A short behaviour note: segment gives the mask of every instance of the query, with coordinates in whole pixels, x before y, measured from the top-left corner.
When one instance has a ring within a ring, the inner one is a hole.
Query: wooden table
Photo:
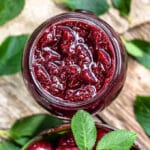
[[[150,150],[150,139],[146,135],[140,125],[136,122],[133,111],[133,106],[136,94],[146,95],[150,95],[150,70],[147,70],[136,61],[132,58],[129,57],[128,65],[127,78],[123,89],[120,94],[113,103],[102,112],[98,112],[94,119],[100,120],[113,126],[121,129],[124,128],[132,130],[138,133],[138,138],[140,142],[144,145],[146,150]],[[47,112],[37,104],[30,95],[24,85],[21,73],[10,76],[6,76],[0,77],[0,128],[9,128],[14,121],[19,118],[25,116],[37,113]],[[39,24],[48,18],[65,11],[67,11],[60,6],[56,5],[53,1],[47,0],[39,0],[26,0],[26,4],[24,9],[20,15],[13,20],[1,27],[0,28],[0,41],[4,40],[4,38],[11,34],[31,33]],[[135,38],[143,38],[150,41],[150,4],[150,0],[132,0],[131,16],[131,21],[130,23],[125,19],[119,16],[118,12],[112,8],[109,11],[109,12],[100,17],[106,21],[116,29],[118,33],[130,39]]]

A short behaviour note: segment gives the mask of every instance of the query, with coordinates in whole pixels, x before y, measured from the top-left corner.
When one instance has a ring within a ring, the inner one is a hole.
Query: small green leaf
[[[20,35],[16,36],[10,36],[4,40],[4,41],[0,46],[0,75],[7,75],[16,73],[20,71],[21,69],[21,59],[23,50],[28,37],[28,35]]]
[[[96,149],[97,150],[128,150],[132,147],[137,135],[135,133],[125,130],[118,130],[110,132],[103,137],[98,143]]]
[[[120,14],[121,15],[125,17],[128,17],[130,12],[131,2],[131,0],[112,0],[112,3],[115,8],[119,10]]]
[[[16,121],[11,128],[9,132],[10,132],[10,134],[11,138],[19,144],[24,145],[28,140],[29,137],[30,139],[39,133],[44,130],[49,129],[57,125],[59,125],[63,122],[61,120],[50,116],[46,114],[37,114],[39,115],[34,115],[27,117],[21,119]]]
[[[63,0],[63,1],[69,8],[73,10],[78,9],[82,9],[91,11],[97,15],[100,15],[108,11],[109,7],[109,3],[108,5],[107,0],[93,0],[91,3],[91,0]]]
[[[150,96],[137,96],[136,99],[134,106],[134,110],[135,116],[137,120],[143,128],[145,132],[146,132],[149,137],[150,135]]]
[[[142,53],[141,49],[131,42],[123,40],[123,42],[128,53],[129,54],[132,56],[137,57],[142,57],[143,55],[143,51]]]
[[[92,150],[93,147],[95,143],[96,139],[96,127],[94,121],[92,117],[88,112],[81,110],[79,110],[73,117],[71,121],[71,126],[72,130],[76,143],[78,146],[80,150]]]
[[[150,69],[150,41],[140,40],[142,39],[127,40],[123,39],[123,42],[128,53],[129,54],[134,57],[136,58],[136,60],[147,68]]]
[[[8,21],[12,19],[18,15],[22,10],[25,4],[25,0],[0,0],[0,26],[4,24]]]
[[[20,150],[20,147],[9,141],[4,141],[0,142],[0,150]]]
[[[21,136],[23,137],[16,138],[15,141],[17,143],[20,145],[23,145],[29,141],[31,137],[26,136],[28,137]]]

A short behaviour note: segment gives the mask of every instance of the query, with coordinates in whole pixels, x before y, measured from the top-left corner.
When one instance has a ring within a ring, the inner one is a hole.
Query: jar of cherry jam
[[[54,115],[64,119],[71,118],[74,113],[80,109],[88,110],[92,114],[102,110],[112,102],[118,94],[123,86],[125,79],[127,66],[126,53],[120,39],[113,29],[105,22],[89,12],[78,10],[79,11],[61,14],[47,20],[35,30],[28,41],[23,54],[23,75],[25,83],[36,101]]]

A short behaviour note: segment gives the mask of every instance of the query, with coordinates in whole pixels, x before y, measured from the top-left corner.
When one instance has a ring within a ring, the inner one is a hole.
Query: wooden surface
[[[137,122],[136,122],[133,111],[133,106],[136,94],[146,95],[150,95],[150,70],[145,69],[144,67],[139,64],[133,59],[129,57],[128,65],[127,78],[123,89],[118,97],[113,103],[102,112],[98,112],[95,118],[98,120],[98,118],[102,119],[105,122],[113,126],[121,129],[124,128],[132,130],[138,133],[138,137],[139,141],[143,144],[146,150],[150,150],[150,139],[145,134],[143,130]],[[10,127],[13,122],[17,119],[24,116],[32,114],[46,112],[46,111],[37,104],[30,95],[24,85],[21,73],[10,76],[6,76],[0,77],[0,128],[6,128]],[[46,19],[62,12],[65,12],[66,10],[57,5],[51,0],[34,0],[26,0],[26,4],[24,9],[22,13],[17,17],[15,19],[0,27],[0,43],[6,37],[11,34],[31,33],[39,24]],[[115,28],[117,32],[126,37],[131,39],[134,38],[142,38],[150,40],[150,0],[132,0],[131,19],[130,23],[119,15],[117,11],[112,8],[107,13],[100,17],[106,21]]]

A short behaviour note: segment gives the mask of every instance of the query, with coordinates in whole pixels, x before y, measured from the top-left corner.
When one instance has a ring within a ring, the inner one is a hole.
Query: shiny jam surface
[[[61,100],[74,102],[79,101],[83,101],[93,97],[106,87],[109,83],[112,78],[114,72],[115,66],[115,58],[114,49],[112,44],[109,38],[105,32],[101,28],[96,25],[83,20],[66,20],[53,24],[49,26],[43,31],[39,35],[39,36],[34,43],[32,48],[32,52],[31,69],[35,79],[39,86],[46,92],[50,95],[54,96]]]

